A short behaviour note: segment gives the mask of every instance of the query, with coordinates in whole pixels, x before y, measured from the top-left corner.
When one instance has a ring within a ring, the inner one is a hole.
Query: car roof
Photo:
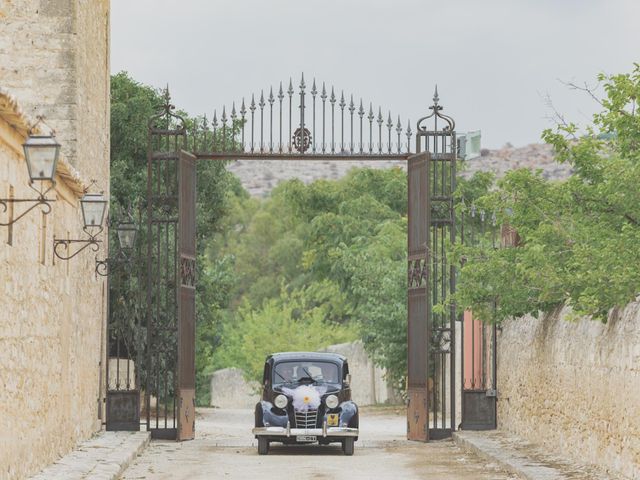
[[[346,362],[348,360],[344,356],[336,353],[320,352],[278,352],[272,354],[267,357],[267,362],[271,359],[276,362],[288,360],[321,360],[342,363]]]

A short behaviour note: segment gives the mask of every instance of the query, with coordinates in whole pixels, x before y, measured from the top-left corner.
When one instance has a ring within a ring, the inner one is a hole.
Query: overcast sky
[[[137,80],[159,88],[168,83],[176,105],[192,114],[212,113],[214,109],[293,78],[298,81],[301,72],[351,94],[413,122],[427,112],[436,82],[445,111],[456,119],[458,132],[481,129],[483,146],[496,149],[508,141],[517,146],[540,141],[540,132],[550,124],[546,95],[550,96],[556,109],[573,121],[584,123],[598,107],[584,94],[570,90],[560,82],[593,83],[598,72],[615,73],[631,71],[633,62],[640,62],[640,0],[180,0],[112,0],[111,68],[114,73],[125,69]]]

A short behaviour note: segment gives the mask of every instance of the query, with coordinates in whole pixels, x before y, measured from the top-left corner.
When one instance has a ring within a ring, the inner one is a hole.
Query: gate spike
[[[396,130],[399,135],[402,131],[402,129],[400,117],[399,115],[398,118],[396,129]]]
[[[316,83],[315,78],[313,80],[311,92],[312,96],[314,96],[315,97],[317,93]]]
[[[326,100],[327,96],[326,88],[325,86],[325,82],[323,82],[322,87],[321,97],[323,101]]]
[[[227,119],[226,114],[226,108],[227,107],[223,106],[223,110],[221,118],[222,123],[225,124]]]
[[[332,85],[331,90],[330,103],[335,104],[336,100],[336,97],[334,92],[334,88]]]
[[[301,91],[304,91],[305,87],[306,87],[304,79],[304,74],[303,72],[301,76],[301,80],[300,87]]]
[[[353,95],[352,94],[350,98],[349,111],[353,114],[355,107],[353,99]]]
[[[272,106],[275,100],[273,93],[273,89],[274,88],[270,87],[270,91],[268,101]]]
[[[288,88],[287,92],[290,98],[293,95],[294,91],[292,84],[292,79],[290,78],[289,88]]]
[[[390,130],[393,126],[393,123],[391,117],[391,113],[389,112],[387,124],[387,126]]]
[[[244,117],[246,113],[245,102],[244,98],[243,96],[242,100],[240,112],[242,116],[243,117]]]
[[[438,106],[439,98],[437,84],[435,86],[435,90],[433,98],[434,106]]]
[[[408,138],[410,138],[412,134],[411,128],[410,119],[408,119],[407,124],[407,129],[406,134]]]
[[[374,115],[372,107],[372,103],[370,103],[370,107],[368,117],[368,118],[371,123],[374,119]]]
[[[232,122],[235,121],[236,117],[237,117],[236,112],[235,106],[235,102],[232,103],[232,107],[231,116]]]
[[[218,125],[217,114],[215,108],[214,111],[212,122],[212,125],[215,129]]]
[[[256,107],[254,94],[252,94],[252,95],[250,106],[249,108],[253,114],[254,110],[255,112]]]
[[[284,97],[283,89],[282,86],[282,82],[280,82],[278,96],[281,102]]]
[[[363,107],[363,103],[362,99],[360,99],[360,103],[358,113],[361,119],[364,116],[365,112]]]
[[[344,97],[344,94],[342,90],[341,95],[340,104],[339,102],[340,107],[344,109],[344,108],[346,105]]]
[[[265,105],[264,94],[262,89],[261,92],[259,103],[260,108],[262,109]]]
[[[378,124],[381,125],[385,122],[384,121],[381,111],[381,107],[379,107],[379,109],[377,121]]]

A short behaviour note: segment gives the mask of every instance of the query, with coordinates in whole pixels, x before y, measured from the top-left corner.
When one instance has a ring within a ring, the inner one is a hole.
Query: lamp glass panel
[[[124,249],[132,249],[135,243],[136,231],[135,225],[129,223],[127,224],[122,224],[118,225],[117,230],[118,237],[119,239],[120,247]]]
[[[28,138],[27,142],[23,145],[29,173],[31,180],[53,180],[59,155],[60,146],[52,136],[33,136]]]
[[[102,194],[91,194],[87,193],[83,197],[81,201],[83,217],[85,227],[100,226],[102,225],[106,208],[106,202]]]

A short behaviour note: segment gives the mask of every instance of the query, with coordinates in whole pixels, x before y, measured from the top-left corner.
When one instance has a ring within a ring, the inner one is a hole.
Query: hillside
[[[305,184],[320,179],[337,179],[343,176],[351,169],[357,167],[390,168],[396,166],[404,169],[405,161],[325,161],[293,160],[274,161],[239,160],[228,166],[229,170],[239,177],[244,187],[252,196],[265,196],[281,181],[299,177]],[[550,146],[543,144],[532,144],[517,148],[508,144],[501,148],[493,150],[483,149],[483,155],[469,160],[465,162],[465,177],[477,171],[493,171],[499,177],[509,170],[519,168],[541,169],[545,178],[558,179],[567,177],[570,172],[569,166],[556,163]]]

